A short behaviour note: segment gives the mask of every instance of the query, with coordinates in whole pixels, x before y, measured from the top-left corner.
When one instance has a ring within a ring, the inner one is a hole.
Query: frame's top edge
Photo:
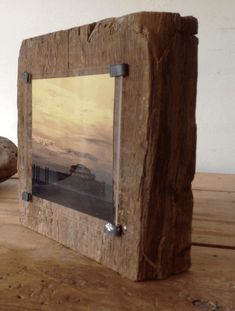
[[[49,35],[53,35],[57,33],[73,31],[74,30],[80,30],[84,28],[88,29],[88,28],[92,27],[92,29],[102,27],[109,28],[114,26],[115,23],[118,28],[122,23],[129,26],[138,25],[144,27],[155,33],[164,32],[169,32],[172,27],[176,29],[177,31],[193,35],[197,34],[198,28],[198,23],[196,18],[191,16],[183,17],[178,13],[164,12],[143,11],[129,14],[118,17],[112,17],[101,20],[88,24],[80,25],[67,29],[52,32],[29,38],[26,39],[22,42],[28,41],[34,39],[39,39]]]

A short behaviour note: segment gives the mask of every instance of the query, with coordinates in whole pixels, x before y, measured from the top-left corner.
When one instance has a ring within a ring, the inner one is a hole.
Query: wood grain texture
[[[151,113],[148,122],[148,129],[147,136],[148,144],[145,161],[142,184],[142,214],[140,266],[140,278],[149,278],[153,277],[164,278],[169,275],[187,270],[190,265],[191,225],[193,202],[191,190],[191,183],[194,177],[195,167],[196,128],[195,119],[195,106],[197,71],[197,38],[191,35],[186,35],[176,31],[172,36],[167,46],[161,55],[156,57],[152,70],[152,98],[149,109]],[[152,52],[156,52],[155,45]]]
[[[182,18],[179,14],[163,13],[138,13],[119,18],[113,18],[89,25],[58,32],[26,40],[22,44],[19,57],[18,96],[18,131],[20,191],[32,191],[31,174],[32,115],[31,98],[31,85],[23,83],[21,76],[23,71],[29,71],[33,77],[40,77],[72,75],[75,71],[96,68],[100,66],[108,68],[110,64],[129,63],[129,75],[124,79],[123,90],[120,190],[119,198],[120,204],[118,216],[120,223],[127,226],[127,233],[120,238],[107,237],[103,232],[104,221],[86,215],[35,197],[31,203],[21,202],[21,220],[23,224],[64,244],[134,280],[164,278],[172,274],[187,270],[190,264],[192,202],[191,183],[194,174],[196,133],[195,116],[196,83],[197,73],[197,40],[194,36],[197,32],[197,21],[193,18]]]
[[[216,246],[226,246],[235,248],[235,192],[216,191],[198,190],[193,190],[194,196],[195,208],[193,220],[193,242],[207,245],[210,244]]]
[[[194,190],[212,191],[225,192],[235,192],[235,174],[229,174],[209,173],[197,173],[194,178],[192,186]]]
[[[197,173],[195,176],[192,187],[193,187],[194,203],[195,204],[193,222],[193,242],[202,245],[207,246],[235,248],[235,174]]]

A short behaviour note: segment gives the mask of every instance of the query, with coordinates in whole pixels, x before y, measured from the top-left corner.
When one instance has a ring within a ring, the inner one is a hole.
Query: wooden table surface
[[[193,233],[193,242],[204,245],[214,245],[218,247],[231,249],[235,250],[235,175],[229,174],[196,174],[193,184],[194,202]]]
[[[50,311],[89,310],[95,311],[124,310],[153,310],[174,311],[206,310],[210,311],[219,310],[230,311],[235,310],[235,192],[235,175],[197,174],[193,185],[195,204],[194,208],[193,231],[192,266],[189,272],[175,276],[163,281],[146,282],[138,283],[127,280],[116,273],[35,232],[19,225],[17,189],[18,180],[14,178],[0,185],[0,311],[23,311],[46,310]]]

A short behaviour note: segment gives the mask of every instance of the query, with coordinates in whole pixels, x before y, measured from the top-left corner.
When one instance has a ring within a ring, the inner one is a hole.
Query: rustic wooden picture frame
[[[104,231],[105,221],[36,197],[21,201],[21,222],[28,227],[41,233],[109,267],[133,280],[160,279],[187,270],[190,265],[191,227],[193,203],[191,185],[195,170],[196,131],[195,112],[197,69],[197,20],[191,17],[182,17],[178,14],[166,13],[138,13],[119,18],[113,18],[96,23],[25,40],[22,44],[19,57],[18,80],[18,126],[20,194],[32,192],[32,161],[31,157],[32,139],[32,98],[30,82],[31,77],[65,76],[73,72],[103,67],[107,73],[111,64],[120,64],[125,63],[129,65],[129,73],[122,85],[122,105],[120,181],[118,221],[126,227],[126,232],[120,236],[109,236]]]

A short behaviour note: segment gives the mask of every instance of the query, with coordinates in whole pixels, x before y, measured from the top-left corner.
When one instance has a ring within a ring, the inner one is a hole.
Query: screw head
[[[123,232],[123,229],[121,225],[115,225],[111,223],[106,223],[104,227],[104,232],[109,235],[114,236],[121,236]]]

